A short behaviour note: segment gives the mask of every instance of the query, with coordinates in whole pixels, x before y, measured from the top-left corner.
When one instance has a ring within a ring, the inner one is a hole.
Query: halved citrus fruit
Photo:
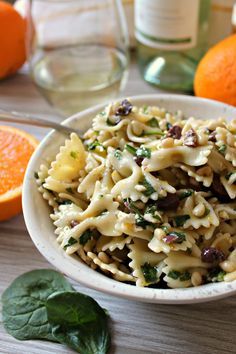
[[[23,180],[26,168],[29,160],[38,143],[34,137],[24,131],[8,126],[0,126],[0,221],[6,220],[20,213],[22,209],[21,197]]]

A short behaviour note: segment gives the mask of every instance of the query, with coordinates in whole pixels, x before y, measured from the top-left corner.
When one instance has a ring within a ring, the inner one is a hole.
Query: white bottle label
[[[188,49],[194,47],[197,41],[198,24],[200,5],[200,0],[135,0],[135,31],[136,39],[143,44],[151,47],[170,50],[175,50]]]

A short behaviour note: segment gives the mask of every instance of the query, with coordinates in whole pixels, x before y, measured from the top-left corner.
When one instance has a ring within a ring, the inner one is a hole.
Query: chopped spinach
[[[169,233],[169,229],[166,225],[162,225],[160,228],[167,234]]]
[[[169,277],[175,280],[179,279],[181,281],[186,281],[190,279],[191,279],[191,273],[187,271],[181,273],[181,272],[176,270],[172,270],[166,275]]]
[[[182,192],[178,195],[180,200],[184,199],[190,196],[194,193],[194,191],[190,189],[186,190]]]
[[[100,147],[104,150],[106,150],[106,149],[96,138],[96,140],[92,142],[92,143],[88,145],[88,150],[91,151],[96,149],[96,147]]]
[[[148,226],[152,226],[154,225],[150,222],[144,219],[143,215],[141,213],[140,209],[137,208],[134,202],[131,201],[131,199],[127,198],[125,199],[124,200],[124,205],[128,208],[130,212],[135,213],[135,221],[136,225],[145,229]]]
[[[62,205],[69,205],[73,203],[71,200],[67,199],[66,200],[60,201],[59,204]]]
[[[139,157],[150,158],[151,156],[151,150],[149,148],[141,147],[137,149],[136,152],[136,156]]]
[[[145,280],[148,283],[152,283],[157,281],[158,280],[157,276],[157,272],[156,268],[152,266],[148,263],[146,262],[145,264],[141,266],[141,269],[143,273]]]
[[[153,226],[153,224],[146,220],[144,218],[140,213],[136,213],[135,215],[135,219],[136,225],[143,228],[144,229],[148,226]]]
[[[146,114],[148,113],[148,107],[149,106],[145,105],[143,107],[143,113]]]
[[[226,151],[227,146],[224,144],[223,144],[219,147],[218,151],[222,154],[223,154],[223,156]]]
[[[120,150],[118,149],[117,148],[114,152],[114,156],[119,160],[123,159],[122,158],[122,154]]]
[[[182,281],[186,281],[190,279],[191,279],[191,273],[187,271],[184,272],[180,274],[182,275],[179,276],[179,280]]]
[[[167,122],[166,125],[166,129],[169,130],[173,125],[171,123]]]
[[[169,277],[175,280],[177,280],[181,274],[180,272],[175,270],[171,270],[167,275]]]
[[[165,134],[160,130],[145,130],[144,132],[143,130],[142,136],[146,136],[157,135],[164,136]]]
[[[39,179],[39,177],[38,172],[34,172],[34,177],[35,179]]]
[[[76,159],[78,156],[78,152],[74,151],[72,151],[71,150],[70,155],[73,159]]]
[[[125,144],[125,148],[127,151],[133,155],[137,155],[136,154],[137,149],[132,146],[128,144]]]
[[[129,198],[125,198],[124,200],[124,204],[129,210],[130,211],[136,213],[140,213],[140,211],[136,206],[134,202]]]
[[[153,188],[153,187],[146,179],[145,177],[143,181],[142,180],[142,185],[144,186],[146,190],[142,192],[145,196],[149,197],[151,195],[157,191]]]
[[[155,127],[159,128],[159,124],[158,120],[154,117],[152,118],[148,121],[147,120],[147,125],[151,127]]]
[[[84,245],[83,246],[92,238],[93,234],[93,232],[89,229],[84,232],[82,234],[79,239],[79,241],[80,245]]]
[[[221,269],[220,267],[216,267],[216,268],[211,269],[207,275],[207,277],[206,278],[208,282],[220,282],[224,280],[224,275],[225,277],[226,272]]]
[[[66,245],[63,247],[65,251],[68,247],[69,247],[79,242],[77,241],[79,240],[74,239],[76,238],[70,237]]]
[[[183,226],[185,222],[189,219],[190,219],[190,216],[186,214],[187,215],[179,215],[174,218],[175,223],[176,227],[178,227]]]
[[[158,216],[158,211],[156,205],[150,205],[152,206],[148,206],[145,211],[145,214],[151,214],[152,217],[159,221],[161,221],[161,219],[159,215]]]

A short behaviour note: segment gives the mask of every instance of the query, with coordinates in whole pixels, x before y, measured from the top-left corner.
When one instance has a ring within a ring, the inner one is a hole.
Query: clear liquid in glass
[[[89,107],[102,102],[106,103],[110,100],[117,96],[125,83],[127,78],[127,53],[118,50],[104,45],[92,44],[81,44],[74,46],[66,47],[50,50],[39,50],[37,55],[31,63],[31,74],[36,84],[48,102],[54,106],[64,115],[68,116]]]

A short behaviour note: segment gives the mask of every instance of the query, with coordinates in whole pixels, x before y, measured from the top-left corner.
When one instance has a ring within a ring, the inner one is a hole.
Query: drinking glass
[[[64,115],[70,115],[99,102],[106,102],[116,97],[125,84],[127,77],[128,59],[128,34],[121,0],[29,0],[28,17],[27,49],[31,76],[44,97]]]

